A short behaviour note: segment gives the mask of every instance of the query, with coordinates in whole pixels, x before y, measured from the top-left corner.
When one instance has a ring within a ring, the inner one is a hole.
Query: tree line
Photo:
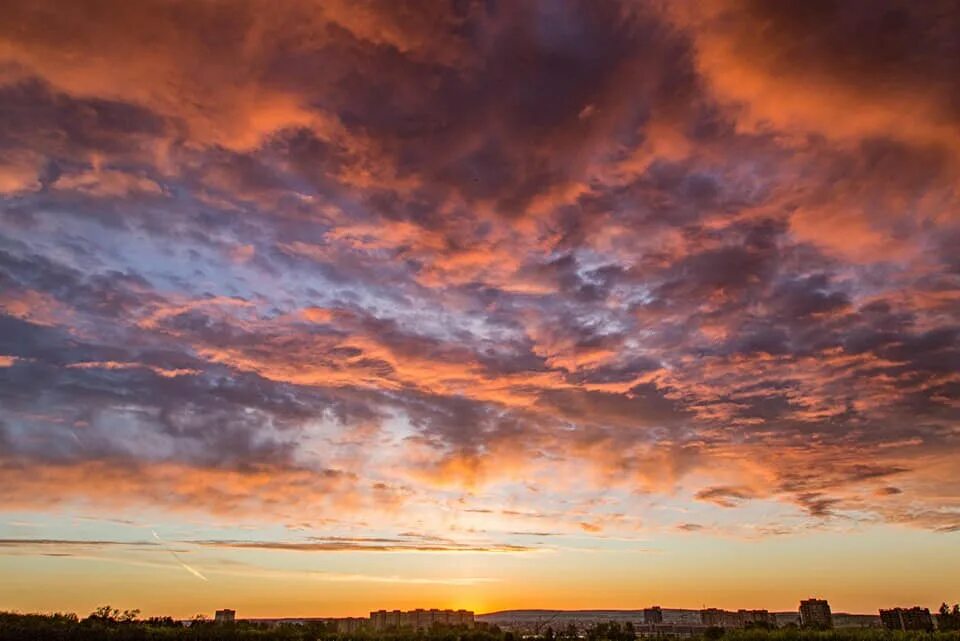
[[[548,641],[636,641],[638,636],[633,624],[616,622],[598,623],[580,628],[572,624],[558,631],[548,628],[537,635],[522,635],[493,626],[470,628],[459,626],[438,626],[425,630],[406,628],[386,630],[361,629],[350,632],[339,632],[336,622],[315,621],[275,623],[244,621],[218,624],[200,616],[186,622],[167,617],[140,618],[140,610],[121,610],[104,605],[82,619],[75,614],[34,614],[0,613],[0,641],[521,641],[532,638]],[[894,632],[878,628],[844,628],[820,631],[806,630],[795,627],[776,629],[736,629],[708,628],[697,641],[808,641],[960,641],[960,604],[949,608],[945,603],[936,615],[939,630],[932,632]]]

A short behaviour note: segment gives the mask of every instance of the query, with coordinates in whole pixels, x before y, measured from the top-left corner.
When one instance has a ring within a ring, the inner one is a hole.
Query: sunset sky
[[[960,10],[954,1],[833,1],[361,0],[7,0],[0,13],[0,610],[88,612],[103,604],[183,617],[232,606],[240,616],[361,615],[378,608],[641,608],[647,606],[795,609],[800,598],[825,596],[836,611],[873,612],[879,607],[960,601],[960,32]]]

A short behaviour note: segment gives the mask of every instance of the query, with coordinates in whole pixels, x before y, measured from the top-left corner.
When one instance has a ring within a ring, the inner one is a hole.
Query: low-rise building
[[[741,609],[735,612],[716,608],[708,608],[700,611],[700,619],[702,625],[710,627],[735,628],[743,628],[758,625],[776,627],[776,618],[766,610],[751,610]]]
[[[890,609],[880,609],[879,612],[882,624],[888,629],[905,631],[912,630],[932,631],[934,628],[933,619],[928,608],[923,608],[916,606],[911,608],[904,608],[898,607]]]
[[[773,627],[777,627],[775,616],[770,614],[768,610],[762,609],[752,610],[740,609],[737,613],[739,620],[739,627],[762,626]]]
[[[740,618],[736,612],[715,608],[707,608],[700,611],[700,618],[703,625],[710,627],[735,628],[742,627]]]

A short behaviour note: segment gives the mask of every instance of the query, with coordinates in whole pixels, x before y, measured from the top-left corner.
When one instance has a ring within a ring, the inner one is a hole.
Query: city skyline
[[[699,611],[699,623],[691,623],[684,613],[655,606],[641,611],[516,611],[477,616],[467,610],[419,609],[408,611],[373,610],[368,617],[272,618],[239,618],[235,609],[218,609],[213,620],[201,615],[180,622],[171,617],[142,617],[140,612],[102,606],[85,618],[68,612],[48,615],[0,612],[0,630],[9,637],[25,641],[66,636],[94,641],[109,636],[124,639],[162,638],[167,639],[229,639],[241,636],[302,641],[357,639],[471,639],[475,641],[514,641],[518,638],[551,641],[634,641],[652,638],[697,639],[713,641],[720,638],[741,639],[843,639],[850,641],[891,638],[890,632],[900,632],[899,638],[953,640],[960,629],[960,604],[941,607],[934,618],[926,607],[881,609],[878,616],[832,615],[827,601],[816,599],[801,600],[798,624],[797,612],[772,616],[766,610],[741,610],[735,614],[713,609]]]
[[[881,627],[892,629],[933,629],[936,616],[950,616],[951,608],[945,601],[939,610],[920,606],[878,608],[876,613],[833,612],[828,600],[817,597],[800,600],[797,608],[782,611],[742,608],[734,610],[705,606],[699,609],[668,607],[657,605],[627,609],[551,609],[547,608],[517,609],[475,613],[471,610],[429,607],[418,607],[407,610],[386,608],[370,611],[368,616],[319,614],[314,613],[298,617],[246,617],[231,608],[217,609],[211,618],[200,612],[181,621],[212,621],[216,623],[230,623],[244,621],[276,622],[321,621],[339,625],[339,632],[351,632],[359,629],[384,630],[403,628],[425,629],[448,626],[498,625],[511,629],[528,630],[539,636],[548,627],[555,629],[569,625],[588,626],[600,623],[613,623],[651,626],[713,627],[774,629],[786,626],[814,629]],[[107,605],[96,608],[89,616],[118,620],[142,620],[167,616],[155,614],[146,615],[139,609],[122,609]],[[957,618],[959,605],[953,605],[952,616]],[[64,612],[36,613],[58,615]]]
[[[819,593],[840,613],[960,601],[960,224],[960,6],[950,0],[676,0],[5,0],[0,15],[0,610],[89,612],[102,604],[183,618],[228,607],[247,616],[357,615],[385,606],[467,609],[680,607],[785,611]],[[927,619],[909,610],[888,615],[904,627]]]

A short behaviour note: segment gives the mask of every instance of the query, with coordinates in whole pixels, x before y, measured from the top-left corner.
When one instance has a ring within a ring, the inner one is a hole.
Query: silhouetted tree
[[[937,617],[938,627],[940,631],[951,631],[960,630],[960,604],[954,604],[952,609],[944,602],[940,607]]]
[[[636,632],[632,623],[628,622],[622,626],[619,622],[612,621],[605,623],[597,623],[587,629],[586,634],[588,641],[636,641]]]
[[[125,623],[131,623],[137,620],[140,613],[140,609],[135,609],[131,610],[124,610],[120,615],[116,617],[118,622]]]
[[[351,633],[339,633],[335,627],[323,622],[275,625],[262,622],[238,621],[231,626],[214,625],[201,618],[187,627],[169,617],[156,617],[146,620],[138,619],[135,610],[126,611],[134,616],[126,623],[119,623],[124,613],[105,605],[81,621],[74,614],[25,615],[0,612],[0,641],[519,641],[519,635],[493,627],[439,627],[429,630],[417,630],[410,628],[387,630],[362,629]],[[960,629],[942,630],[933,633],[914,631],[893,634],[881,629],[837,629],[826,631],[814,631],[795,628],[791,630],[748,630],[708,628],[699,641],[792,641],[960,641]],[[595,625],[584,631],[588,637],[601,641],[627,641],[631,634],[630,625],[613,622]],[[954,621],[960,621],[960,608],[945,607],[940,610],[948,626]],[[554,633],[555,640],[572,641],[576,640],[577,626],[566,626],[563,636]]]
[[[114,623],[118,621],[121,614],[119,610],[109,605],[105,605],[97,608],[88,616],[88,620],[99,621],[105,623]]]

